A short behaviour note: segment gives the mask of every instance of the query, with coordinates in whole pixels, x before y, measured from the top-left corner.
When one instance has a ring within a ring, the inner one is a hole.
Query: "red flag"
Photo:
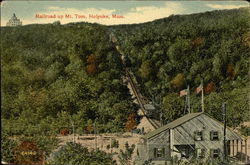
[[[180,91],[180,97],[184,96],[188,94],[188,90],[187,89],[183,89],[185,90]]]
[[[203,88],[201,84],[200,86],[196,88],[195,92],[197,93],[195,94],[199,94],[202,90],[202,89]]]

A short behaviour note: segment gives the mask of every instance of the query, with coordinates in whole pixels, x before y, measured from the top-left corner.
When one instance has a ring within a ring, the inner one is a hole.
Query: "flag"
[[[200,86],[196,88],[195,92],[197,93],[195,94],[199,94],[202,90],[203,87],[202,84]]]
[[[183,89],[185,90],[180,91],[180,97],[184,96],[188,94],[188,89]]]

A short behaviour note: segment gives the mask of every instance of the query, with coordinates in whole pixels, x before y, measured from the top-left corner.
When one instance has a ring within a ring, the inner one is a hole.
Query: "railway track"
[[[126,70],[126,74],[128,82],[129,84],[130,82],[130,85],[134,94],[135,94],[136,98],[141,109],[143,114],[152,126],[156,129],[160,127],[160,125],[158,123],[147,116],[146,113],[144,106],[145,103],[144,102],[142,98],[141,99],[141,95],[138,90],[135,84],[131,75],[127,69]]]
[[[146,113],[144,106],[145,102],[142,98],[142,96],[139,92],[133,79],[133,78],[127,68],[125,68],[126,76],[126,80],[127,78],[128,82],[130,85],[134,94],[135,95],[142,112],[143,116],[145,116],[145,117],[152,126],[156,129],[160,127],[160,123],[155,121],[155,120],[152,119],[147,116]],[[112,40],[112,42],[117,46],[115,46],[117,51],[118,51],[121,57],[122,62],[125,67],[124,55],[121,51],[119,47],[116,43],[117,40]]]

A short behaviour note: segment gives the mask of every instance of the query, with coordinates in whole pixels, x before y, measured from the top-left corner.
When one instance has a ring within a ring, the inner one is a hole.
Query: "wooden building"
[[[179,159],[187,160],[193,158],[198,158],[204,160],[208,158],[222,158],[224,152],[223,133],[224,127],[222,123],[211,117],[205,113],[201,112],[199,113],[191,113],[184,116],[147,134],[143,137],[141,143],[137,145],[137,156],[135,162],[136,165],[142,164],[146,161],[152,162],[156,164],[166,164],[170,161],[174,159],[181,160]],[[229,145],[234,141],[243,141],[243,138],[229,128],[226,129],[227,151],[227,155],[235,155],[231,153],[234,152]]]

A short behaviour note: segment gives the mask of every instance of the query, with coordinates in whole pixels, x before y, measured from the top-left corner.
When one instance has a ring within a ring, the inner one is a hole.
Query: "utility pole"
[[[95,141],[95,149],[97,152],[97,142],[96,129],[96,119],[94,123],[94,127]]]
[[[187,90],[188,103],[188,112],[191,113],[190,106],[190,93],[189,84],[187,89],[188,91]]]
[[[225,163],[227,160],[227,148],[226,133],[226,124],[227,126],[226,121],[226,104],[225,101],[222,105],[223,113],[224,129],[224,138],[223,142],[224,152],[223,159]]]
[[[204,91],[203,84],[203,80],[202,79],[201,84],[202,92],[201,90],[202,93],[202,112],[204,112]]]
[[[112,138],[110,136],[110,153],[112,153]]]
[[[74,123],[75,122],[71,121],[71,124],[73,128],[73,141],[75,144],[75,134]]]
[[[162,120],[163,116],[162,111],[161,109],[160,116],[160,123],[162,127],[163,125],[163,118]]]
[[[186,95],[185,100],[184,115],[185,113],[186,115],[188,101],[188,95]]]

